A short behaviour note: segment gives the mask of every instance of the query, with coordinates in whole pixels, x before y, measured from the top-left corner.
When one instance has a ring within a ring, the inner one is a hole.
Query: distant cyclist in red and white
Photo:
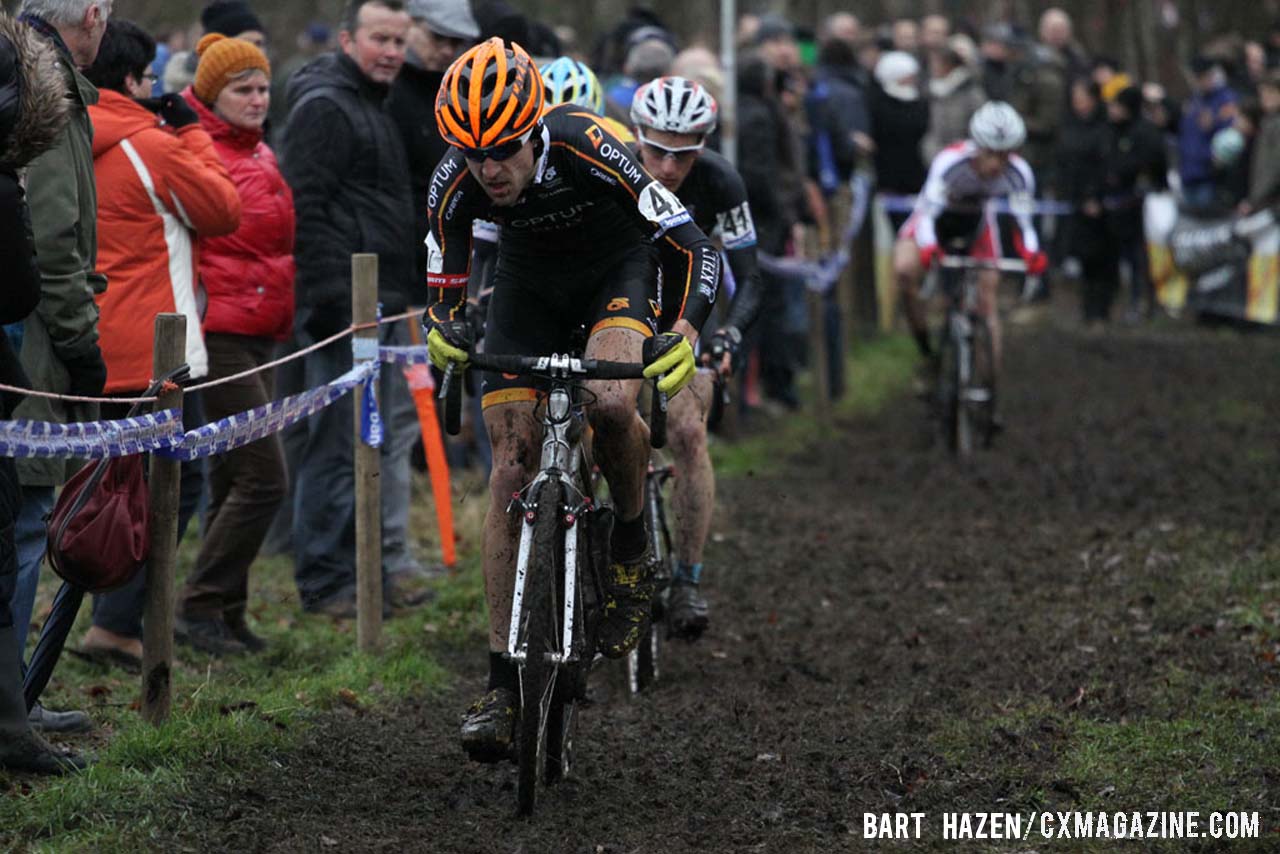
[[[1005,102],[989,101],[976,111],[969,124],[969,139],[950,146],[936,155],[910,218],[901,226],[894,251],[895,277],[903,299],[907,320],[923,356],[931,359],[934,354],[927,331],[925,306],[920,294],[920,284],[927,269],[944,255],[944,247],[962,241],[965,253],[976,259],[993,259],[1016,255],[1025,260],[1028,275],[1041,275],[1047,268],[1047,257],[1041,249],[1032,219],[1035,179],[1031,168],[1016,152],[1026,138],[1026,126],[1016,110]],[[989,325],[997,367],[1000,361],[1001,333],[995,299],[1000,276],[997,270],[983,270],[979,275],[978,309]],[[989,206],[991,200],[1008,205]]]

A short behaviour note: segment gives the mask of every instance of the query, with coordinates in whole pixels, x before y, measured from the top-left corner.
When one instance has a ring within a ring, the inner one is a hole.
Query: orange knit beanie
[[[193,88],[195,94],[204,104],[212,105],[222,90],[233,78],[247,70],[254,69],[262,71],[269,79],[271,75],[269,61],[260,49],[249,42],[239,39],[228,38],[221,34],[211,33],[201,38],[196,50],[199,57]]]

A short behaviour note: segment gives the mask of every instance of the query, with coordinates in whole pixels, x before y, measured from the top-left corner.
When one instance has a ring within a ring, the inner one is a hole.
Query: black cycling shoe
[[[518,699],[517,694],[509,689],[500,687],[492,689],[470,706],[461,719],[461,744],[471,760],[486,763],[493,763],[510,759],[512,755]]]
[[[701,637],[709,625],[709,607],[697,583],[684,579],[674,579],[671,584],[666,604],[667,612],[668,631],[671,636],[693,641]]]
[[[603,606],[603,616],[598,631],[597,649],[604,656],[615,659],[625,656],[636,646],[649,630],[655,586],[656,562],[650,549],[646,548],[644,554],[634,562],[612,562],[607,570]]]

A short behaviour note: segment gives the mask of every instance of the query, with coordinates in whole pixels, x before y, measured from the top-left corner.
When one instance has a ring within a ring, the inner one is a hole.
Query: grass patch
[[[909,386],[917,360],[914,344],[907,335],[895,334],[875,338],[856,345],[846,361],[847,392],[833,407],[837,418],[868,417],[876,414],[891,400]],[[733,443],[717,442],[711,446],[712,459],[718,476],[733,477],[772,472],[783,466],[788,458],[823,437],[825,430],[812,416],[813,385],[802,382],[800,388],[803,405],[801,411],[770,423],[765,433],[749,436]]]
[[[426,607],[384,623],[382,650],[372,655],[357,652],[354,624],[300,613],[289,559],[260,558],[251,575],[250,616],[270,648],[259,656],[219,661],[180,648],[174,671],[173,715],[162,727],[149,727],[137,716],[138,677],[101,668],[65,654],[44,697],[51,708],[87,708],[98,726],[89,743],[78,739],[73,745],[96,752],[96,763],[85,773],[51,781],[0,775],[0,850],[97,851],[150,849],[187,822],[183,799],[200,795],[188,790],[196,776],[246,777],[298,741],[313,717],[338,706],[372,708],[439,689],[451,677],[432,655],[441,648],[476,641],[485,629],[482,588],[477,554],[463,550],[460,572],[432,583],[436,598]],[[416,483],[412,531],[435,532],[434,512],[427,485]],[[458,516],[463,543],[479,543],[480,501],[463,502]],[[179,577],[192,565],[198,540],[194,530],[181,546]],[[73,647],[90,622],[87,603],[67,643]],[[36,613],[47,608],[55,589],[53,578],[46,577]],[[414,546],[424,560],[437,553],[426,533]]]

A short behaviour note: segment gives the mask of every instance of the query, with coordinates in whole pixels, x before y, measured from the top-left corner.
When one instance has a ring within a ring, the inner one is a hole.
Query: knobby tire
[[[544,722],[548,720],[557,682],[555,665],[546,660],[545,653],[559,649],[559,623],[553,586],[563,581],[562,526],[562,484],[554,478],[543,482],[538,492],[532,551],[524,592],[523,609],[525,622],[524,637],[527,650],[526,660],[520,669],[521,703],[519,730],[517,799],[519,814],[530,815],[534,810],[540,763],[546,747]]]

